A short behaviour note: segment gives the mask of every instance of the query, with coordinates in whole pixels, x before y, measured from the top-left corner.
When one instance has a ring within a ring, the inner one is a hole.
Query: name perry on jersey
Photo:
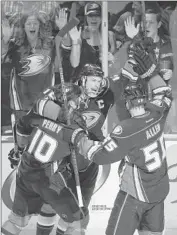
[[[42,128],[43,127],[49,130],[58,134],[61,130],[63,127],[57,124],[56,123],[46,119],[45,118],[42,124]]]

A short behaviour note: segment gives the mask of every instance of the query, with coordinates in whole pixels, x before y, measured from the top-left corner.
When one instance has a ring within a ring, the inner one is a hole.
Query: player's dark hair
[[[67,99],[67,101],[69,101],[80,96],[82,92],[80,87],[78,85],[71,83],[65,83],[65,87]],[[55,98],[56,96],[56,100],[55,102],[61,106],[64,104],[63,94],[62,85],[60,84],[58,85],[56,85],[51,88],[51,90],[53,90]]]
[[[126,102],[130,102],[132,106],[137,106],[142,105],[146,103],[147,95],[147,91],[144,86],[140,83],[138,84],[128,84],[125,88],[123,94],[123,98]]]
[[[84,76],[95,76],[102,77],[103,79],[104,73],[101,68],[102,67],[97,66],[99,65],[93,64],[85,64],[81,71],[79,75],[79,79],[80,79]]]
[[[153,14],[157,14],[156,15],[157,22],[160,22],[161,20],[161,14],[162,12],[160,7],[158,3],[157,2],[153,2],[151,1],[149,2],[145,2],[145,13]]]

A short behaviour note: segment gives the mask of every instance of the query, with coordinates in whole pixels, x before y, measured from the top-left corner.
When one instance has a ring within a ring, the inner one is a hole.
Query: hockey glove
[[[86,123],[81,114],[79,111],[73,110],[73,111],[70,115],[69,117],[70,119],[71,124],[75,124],[82,128],[82,129],[86,130]],[[62,107],[61,112],[60,110],[59,116],[57,120],[58,121],[61,123],[67,124],[67,114],[64,107]]]
[[[14,148],[9,152],[8,156],[8,160],[9,158],[11,168],[13,169],[18,166],[19,163],[21,158],[22,153],[22,149],[18,149],[18,150],[19,151],[15,152]]]
[[[154,43],[152,38],[148,37],[143,37],[145,38],[138,36],[134,38],[132,45],[136,48],[140,48],[141,50],[145,50],[147,52],[152,52],[153,50],[154,48],[155,50],[156,45]]]
[[[128,54],[130,59],[131,59],[130,62],[133,59],[136,63],[137,64],[133,63],[132,62],[133,70],[143,79],[151,76],[155,70],[157,66],[157,63],[155,57],[155,52],[152,50],[150,51],[144,48],[141,44],[136,44],[138,45],[131,44],[129,50]]]
[[[81,128],[77,125],[73,124],[69,126],[65,126],[63,129],[63,140],[74,145],[75,147],[79,141],[82,137],[86,135],[86,132]]]
[[[73,111],[71,118],[71,124],[75,124],[79,126],[81,128],[85,130],[87,129],[86,125],[86,121],[84,119],[82,115],[79,111],[75,110],[76,111]]]

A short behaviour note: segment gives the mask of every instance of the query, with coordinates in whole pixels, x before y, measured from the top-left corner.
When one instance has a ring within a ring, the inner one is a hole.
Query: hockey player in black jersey
[[[82,93],[79,99],[79,106],[78,110],[82,115],[86,123],[88,133],[91,139],[100,141],[104,139],[102,127],[107,117],[109,110],[114,103],[114,97],[112,89],[110,87],[110,83],[111,81],[104,77],[103,72],[100,67],[94,64],[86,64],[83,68],[80,74],[77,82],[81,89],[82,89]],[[95,186],[97,178],[98,172],[98,165],[94,163],[91,163],[78,155],[77,158],[80,181],[83,199],[84,201],[84,206],[88,208]],[[48,88],[41,97],[36,103],[34,108],[35,112],[45,117],[48,117],[55,121],[56,119],[59,108],[55,103],[56,95],[52,95],[52,91]],[[45,235],[50,235],[49,225],[48,223],[52,224],[53,220],[53,227],[55,222],[54,211],[48,210],[39,214],[38,218],[37,231],[37,235],[42,235],[45,230]],[[70,177],[67,182],[68,187],[70,187],[76,196],[76,185],[74,177]],[[62,233],[63,226],[62,225],[64,220],[60,217],[58,224],[58,230]],[[75,228],[70,226],[64,234],[71,234]]]
[[[135,230],[138,229],[139,233],[144,235],[155,234],[162,235],[164,227],[164,201],[169,191],[169,181],[167,168],[166,153],[163,135],[164,127],[169,110],[171,106],[171,88],[167,87],[158,87],[152,91],[152,100],[148,101],[144,89],[136,84],[126,86],[124,94],[127,108],[131,114],[131,118],[123,121],[113,129],[113,131],[101,142],[88,140],[88,137],[82,137],[77,145],[79,153],[91,161],[101,165],[112,163],[125,159],[125,165],[121,177],[120,191],[118,192],[108,224],[106,232],[107,235],[116,235],[120,234],[133,235]]]
[[[61,108],[57,118],[57,123],[48,118],[45,118],[32,112],[21,118],[17,124],[17,140],[19,147],[24,148],[18,168],[16,178],[16,185],[15,196],[12,209],[7,221],[2,225],[2,233],[7,235],[12,234],[17,235],[27,225],[32,214],[39,214],[44,203],[45,204],[50,205],[57,214],[63,219],[63,223],[66,227],[70,225],[80,228],[80,223],[87,223],[87,215],[79,207],[76,197],[72,191],[67,185],[67,179],[72,176],[72,171],[66,169],[67,167],[68,158],[71,153],[70,145],[68,144],[72,137],[73,141],[79,134],[80,130],[78,124],[84,128],[85,128],[85,122],[79,114],[80,113],[74,111],[78,104],[81,91],[78,85],[71,84],[66,84],[65,86],[68,99],[68,106],[71,122],[71,126],[67,126],[63,124],[66,120],[65,111]],[[62,106],[63,102],[61,90],[61,84],[56,88],[51,88],[56,98],[55,102]],[[71,136],[66,134],[64,130],[69,128],[72,134]],[[64,157],[64,161],[57,161],[63,158]]]

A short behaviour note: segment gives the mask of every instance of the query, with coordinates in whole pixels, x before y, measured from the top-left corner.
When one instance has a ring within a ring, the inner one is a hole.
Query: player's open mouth
[[[34,35],[36,31],[34,30],[30,30],[30,32],[33,36]]]
[[[98,89],[92,88],[91,91],[94,92],[98,92]]]

